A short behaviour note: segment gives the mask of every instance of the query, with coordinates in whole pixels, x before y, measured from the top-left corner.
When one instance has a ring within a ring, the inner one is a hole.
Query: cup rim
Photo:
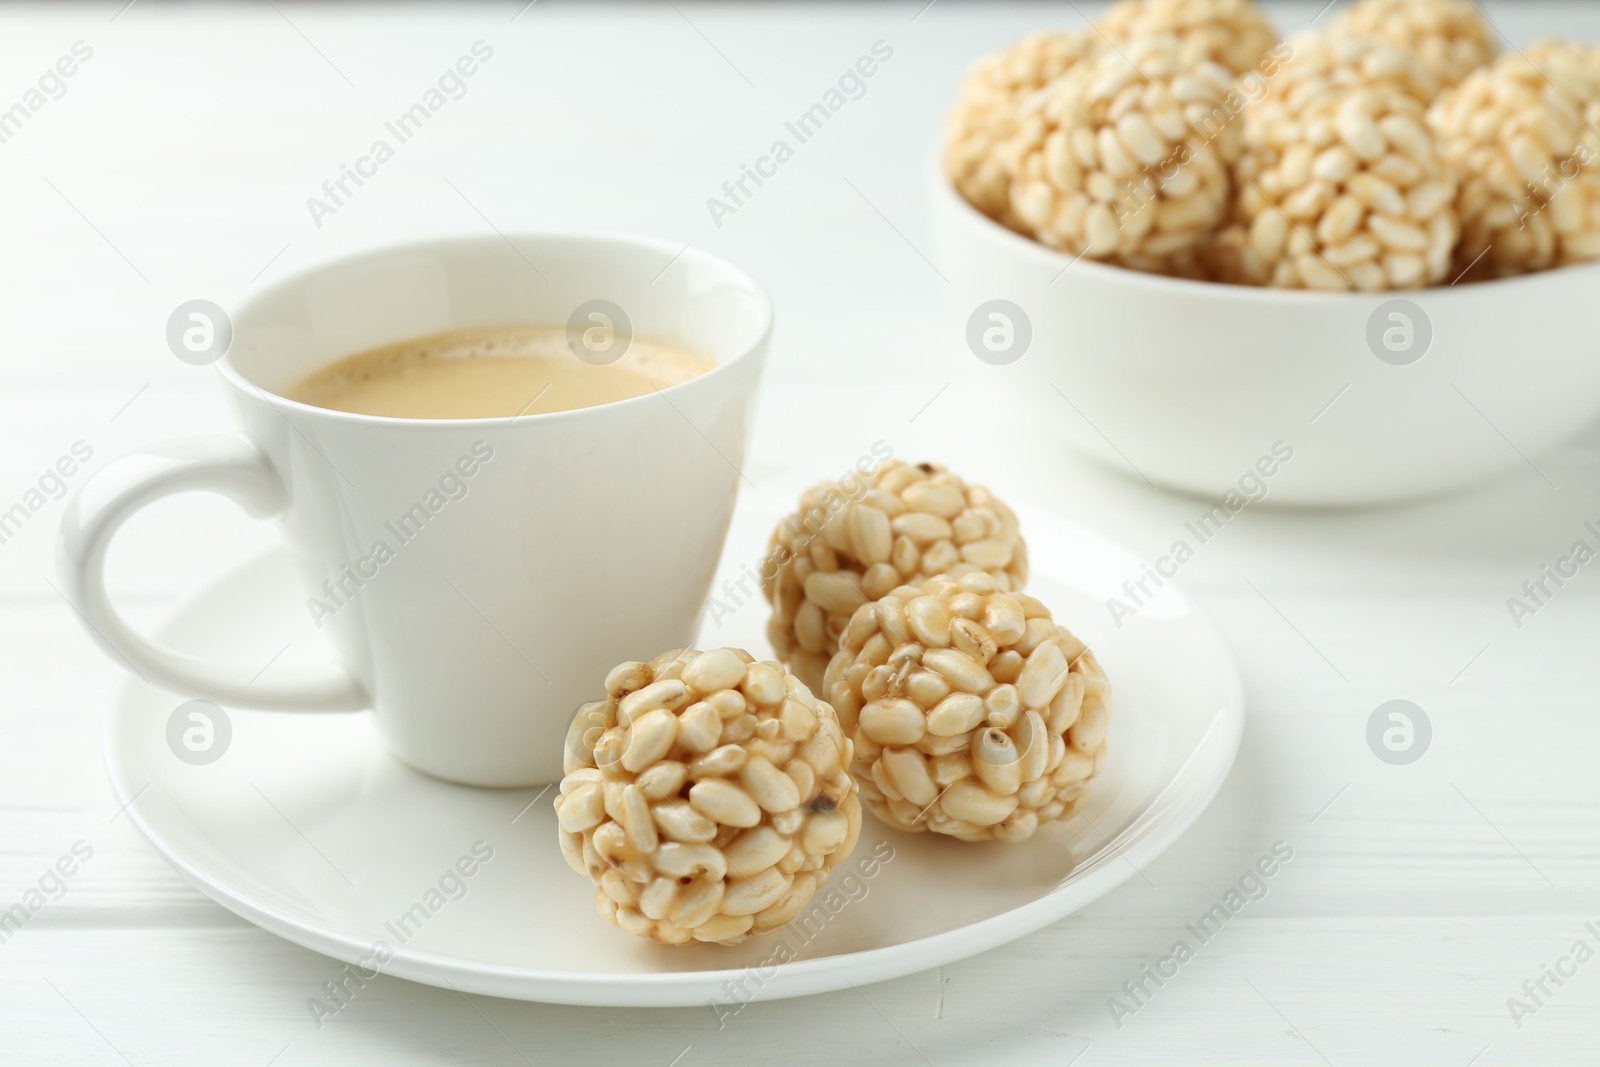
[[[1417,289],[1369,291],[1335,291],[1280,288],[1166,276],[1071,256],[1014,231],[981,212],[954,188],[944,171],[941,159],[936,153],[931,165],[933,195],[960,214],[962,223],[979,230],[1009,252],[1023,255],[1063,273],[1067,269],[1087,271],[1089,277],[1105,284],[1122,284],[1170,295],[1206,295],[1246,303],[1265,302],[1324,305],[1350,304],[1397,299],[1426,300],[1471,298],[1471,294],[1482,294],[1484,286],[1494,286],[1496,291],[1551,284],[1553,275],[1569,276],[1574,273],[1600,274],[1600,261],[1571,264],[1509,277],[1488,279],[1457,288],[1454,282]],[[1445,294],[1469,294],[1462,298]]]
[[[493,247],[505,244],[517,252],[519,242],[571,241],[627,246],[630,251],[659,252],[668,266],[691,255],[716,266],[742,285],[758,310],[758,328],[749,342],[702,374],[643,395],[583,407],[528,414],[464,418],[416,418],[343,411],[297,401],[254,383],[235,365],[233,344],[213,365],[223,380],[237,391],[261,399],[282,412],[352,424],[437,431],[547,424],[593,417],[596,412],[615,410],[648,402],[656,395],[665,395],[725,378],[733,369],[763,351],[770,338],[775,315],[773,302],[767,289],[747,271],[722,257],[691,244],[681,245],[658,238],[616,231],[547,230],[500,233],[494,236],[475,234],[452,234],[379,245],[310,264],[279,279],[241,304],[243,308],[266,300],[315,273],[347,268],[362,262],[403,253],[433,250],[447,245]]]

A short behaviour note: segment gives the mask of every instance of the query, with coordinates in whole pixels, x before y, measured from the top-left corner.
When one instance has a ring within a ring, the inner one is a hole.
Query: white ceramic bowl
[[[1137,478],[1219,499],[1231,491],[1288,503],[1334,505],[1398,500],[1454,489],[1518,468],[1540,468],[1540,455],[1600,415],[1600,343],[1592,326],[1600,293],[1600,263],[1503,280],[1401,293],[1328,293],[1233,286],[1155,276],[1070,257],[1008,230],[967,205],[935,169],[931,184],[934,234],[955,305],[975,352],[1008,379],[1018,403],[1080,450]],[[983,307],[994,300],[1009,301],[1023,312],[1007,327],[1008,309]],[[986,329],[999,352],[987,351],[981,339]]]

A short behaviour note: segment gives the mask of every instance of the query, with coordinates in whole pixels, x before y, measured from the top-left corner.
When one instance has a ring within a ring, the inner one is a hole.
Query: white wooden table
[[[1441,1065],[1594,1063],[1600,1030],[1600,962],[1588,962],[1517,1021],[1506,1004],[1583,939],[1599,950],[1600,812],[1600,674],[1595,671],[1600,577],[1586,570],[1518,629],[1505,602],[1600,517],[1600,433],[1536,461],[1557,489],[1531,469],[1472,494],[1382,511],[1319,513],[1252,508],[1185,567],[1184,582],[1217,616],[1244,667],[1251,716],[1238,766],[1213,807],[1145,876],[1035,937],[956,965],[853,992],[748,1007],[720,1030],[707,1010],[601,1011],[471,998],[382,977],[320,1030],[305,1005],[338,965],[247,925],[188,886],[117,815],[101,766],[100,726],[125,677],[89,643],[51,583],[60,500],[45,498],[0,553],[0,908],[9,907],[79,840],[94,853],[25,930],[0,944],[0,1064],[719,1063],[797,1058],[854,1063],[1293,1063]],[[1041,24],[1080,20],[1072,5],[972,8],[915,1],[856,6],[537,6],[172,8],[110,5],[0,12],[0,109],[11,105],[80,40],[93,54],[0,148],[6,242],[0,262],[0,511],[20,500],[76,441],[93,449],[89,470],[147,440],[230,427],[210,371],[181,364],[164,347],[163,324],[177,303],[201,296],[226,305],[266,279],[346,251],[419,235],[565,227],[643,230],[733,257],[768,283],[780,308],[775,356],[748,474],[763,493],[788,495],[884,438],[901,455],[943,459],[1007,492],[1082,519],[1153,557],[1202,506],[1070,458],[1007,413],[947,312],[923,217],[923,185],[942,110],[966,61]],[[125,531],[112,562],[118,601],[146,625],[273,536],[213,499],[163,503]],[[704,203],[878,40],[894,50],[867,88],[719,228]],[[478,39],[494,51],[456,99],[318,227],[305,204]],[[1107,1001],[1157,959],[1278,840],[1295,856],[1227,927],[1119,1026]],[[1431,750],[1409,767],[1380,763],[1364,740],[1369,714],[1395,697],[1417,702],[1434,724]],[[1485,3],[1512,42],[1555,31],[1600,41],[1600,10],[1592,5]],[[1275,7],[1284,30],[1309,22],[1321,2]]]

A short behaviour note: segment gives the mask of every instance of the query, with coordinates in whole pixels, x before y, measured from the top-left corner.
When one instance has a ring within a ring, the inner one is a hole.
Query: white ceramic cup
[[[251,298],[232,315],[233,344],[216,366],[241,418],[242,434],[181,440],[117,459],[84,483],[63,517],[59,563],[67,595],[101,644],[147,679],[184,694],[238,707],[305,711],[373,708],[380,732],[397,758],[433,776],[479,786],[525,786],[559,778],[565,732],[579,703],[602,698],[605,674],[620,661],[646,658],[691,642],[731,517],[773,315],[768,295],[750,276],[706,252],[615,236],[525,235],[437,240],[371,252],[300,273]],[[510,418],[417,420],[356,414],[304,405],[281,395],[306,375],[346,355],[400,340],[464,328],[567,323],[576,308],[596,298],[621,306],[638,336],[679,343],[714,360],[712,371],[654,394],[595,407]],[[304,581],[308,611],[331,637],[339,659],[315,670],[260,673],[263,663],[209,663],[155,644],[129,627],[109,601],[103,579],[106,550],[119,526],[144,504],[194,489],[222,493],[256,517],[276,516]]]

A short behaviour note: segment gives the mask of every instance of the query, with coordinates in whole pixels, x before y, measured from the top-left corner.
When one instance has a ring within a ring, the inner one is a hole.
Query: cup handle
[[[146,679],[187,695],[242,707],[289,710],[352,710],[367,707],[370,701],[358,683],[339,665],[330,663],[275,680],[252,680],[250,668],[207,662],[155,644],[131,629],[109,601],[104,582],[105,555],[112,538],[127,518],[146,505],[167,496],[188,491],[210,491],[231,498],[253,517],[263,518],[282,512],[286,501],[283,486],[263,453],[244,437],[218,435],[168,442],[122,457],[105,466],[82,485],[64,514],[58,545],[58,568],[66,596],[98,643]]]

